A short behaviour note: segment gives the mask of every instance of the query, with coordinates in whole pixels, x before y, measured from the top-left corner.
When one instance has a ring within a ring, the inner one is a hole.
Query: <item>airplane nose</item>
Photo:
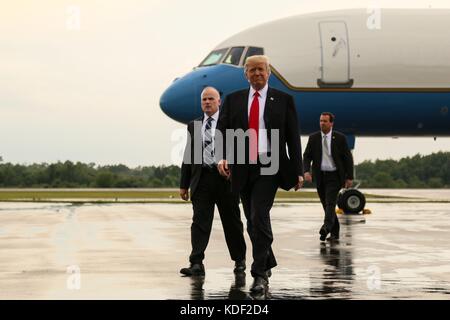
[[[241,68],[237,67],[220,64],[196,69],[177,79],[165,90],[160,99],[160,105],[161,109],[166,115],[175,120],[185,124],[194,119],[199,117],[203,114],[201,107],[201,99],[200,95],[202,90],[207,86],[211,86],[217,88],[220,92],[223,100],[227,93],[235,91],[244,88],[248,85]]]
[[[166,89],[160,98],[159,104],[161,109],[165,114],[171,118],[173,118],[174,112],[174,107],[173,103],[169,103],[171,95],[172,96],[170,87],[167,89]]]
[[[160,108],[166,115],[173,119],[182,123],[187,123],[200,113],[200,102],[198,96],[199,94],[193,83],[189,81],[183,81],[183,79],[176,80],[165,90],[160,99]]]

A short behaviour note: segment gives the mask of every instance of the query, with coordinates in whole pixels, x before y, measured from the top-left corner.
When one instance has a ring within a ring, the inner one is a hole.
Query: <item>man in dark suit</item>
[[[243,226],[240,215],[239,202],[239,193],[231,192],[230,183],[219,174],[215,159],[215,131],[219,116],[219,106],[221,102],[219,92],[214,88],[206,86],[201,95],[201,104],[204,115],[188,124],[188,138],[181,170],[180,193],[181,198],[186,201],[189,199],[189,187],[193,206],[193,219],[191,227],[191,238],[192,250],[189,258],[190,266],[179,271],[188,276],[205,274],[203,262],[204,258],[204,253],[208,244],[214,216],[214,206],[217,205],[224,230],[226,242],[232,259],[236,262],[234,272],[243,272],[245,268],[246,245],[243,233]]]
[[[339,190],[344,187],[347,188],[351,187],[353,179],[353,158],[344,135],[332,129],[335,117],[332,113],[325,112],[320,115],[320,130],[309,137],[308,143],[303,156],[304,160],[304,164],[305,180],[311,183],[314,178],[321,202],[325,212],[325,216],[324,223],[319,232],[321,241],[325,241],[326,237],[330,233],[329,241],[335,241],[339,239],[340,225],[335,210]],[[311,161],[312,163],[312,174],[311,171]]]
[[[279,186],[287,190],[292,188],[299,189],[303,183],[303,172],[300,141],[297,114],[292,96],[268,86],[268,81],[270,74],[270,65],[267,56],[252,56],[246,59],[245,68],[245,75],[250,84],[250,88],[235,92],[227,96],[221,109],[219,125],[225,142],[226,150],[226,158],[219,161],[218,167],[221,174],[231,180],[232,190],[240,192],[242,202],[247,222],[247,228],[252,244],[253,263],[251,269],[251,274],[255,278],[250,291],[257,293],[264,292],[267,288],[268,278],[271,274],[271,268],[275,267],[277,263],[271,247],[273,239],[270,217],[270,211],[273,204],[276,192]],[[247,139],[238,134],[243,132],[248,133]],[[227,134],[231,132],[235,135],[230,138]],[[286,144],[289,149],[289,157],[286,150]],[[235,143],[236,139],[244,143]]]

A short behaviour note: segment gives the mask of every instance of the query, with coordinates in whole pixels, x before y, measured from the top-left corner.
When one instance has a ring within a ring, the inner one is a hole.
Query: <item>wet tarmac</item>
[[[220,220],[216,217],[205,260],[206,276],[193,278],[179,276],[179,269],[186,266],[190,248],[190,225],[192,213],[190,204],[154,204],[70,205],[66,204],[2,203],[0,209],[0,299],[411,299],[450,299],[450,205],[446,203],[375,203],[366,205],[373,211],[371,215],[344,215],[339,217],[341,224],[341,238],[339,244],[320,243],[318,231],[324,218],[318,203],[275,205],[272,211],[272,226],[275,238],[273,246],[279,265],[273,270],[268,293],[262,297],[248,294],[252,279],[248,270],[245,275],[233,275],[233,267],[225,243]],[[250,250],[247,251],[247,269],[251,261]],[[246,235],[248,249],[252,248]]]

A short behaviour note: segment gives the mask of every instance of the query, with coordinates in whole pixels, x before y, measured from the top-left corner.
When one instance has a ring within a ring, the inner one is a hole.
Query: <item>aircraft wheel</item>
[[[364,209],[366,202],[365,196],[361,192],[356,189],[343,189],[339,194],[337,203],[339,208],[343,210],[346,213],[359,213]]]

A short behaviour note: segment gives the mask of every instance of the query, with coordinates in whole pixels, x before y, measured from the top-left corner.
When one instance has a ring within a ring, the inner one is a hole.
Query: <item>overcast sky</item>
[[[429,8],[450,7],[449,1],[360,1],[242,0],[217,1],[211,0],[130,0],[126,1],[96,0],[19,0],[11,1],[1,0],[0,21],[0,155],[5,161],[16,163],[53,162],[66,160],[110,164],[122,163],[130,166],[170,164],[174,147],[180,142],[170,140],[174,131],[185,126],[166,117],[159,108],[159,97],[173,79],[190,71],[220,42],[238,32],[261,23],[301,13],[345,8],[388,7],[408,7]],[[385,138],[357,138],[354,156],[357,163],[369,159],[397,159],[418,153],[427,154],[441,150],[450,152],[450,138],[389,139]]]

